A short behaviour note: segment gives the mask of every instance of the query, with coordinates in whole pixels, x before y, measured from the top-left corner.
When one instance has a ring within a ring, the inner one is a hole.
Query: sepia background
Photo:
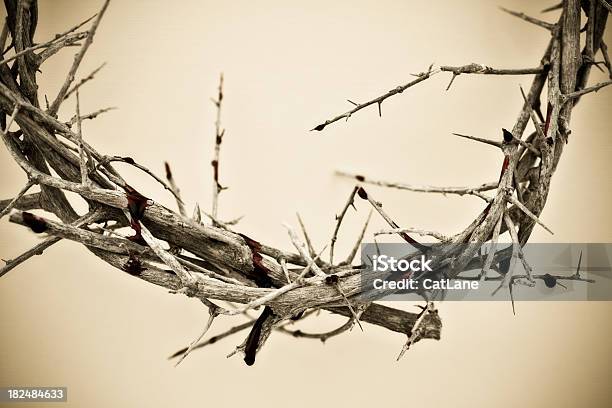
[[[444,90],[451,76],[443,73],[383,103],[381,119],[374,107],[316,133],[308,129],[351,107],[346,99],[363,102],[409,80],[432,64],[462,65],[475,62],[502,68],[534,67],[538,64],[549,36],[544,30],[500,12],[496,3],[554,22],[558,15],[538,13],[555,1],[260,1],[112,1],[77,77],[82,77],[106,61],[106,67],[81,90],[81,113],[113,105],[119,108],[84,124],[84,137],[102,153],[130,156],[162,175],[164,161],[169,160],[190,212],[195,202],[208,211],[211,201],[211,170],[215,109],[209,98],[215,96],[219,73],[225,74],[225,96],[222,119],[226,131],[221,154],[221,183],[230,188],[220,196],[220,216],[226,220],[245,215],[237,229],[263,242],[290,249],[283,221],[296,225],[295,212],[300,212],[318,249],[329,242],[335,217],[353,186],[350,181],[333,176],[336,169],[355,171],[377,178],[432,185],[474,185],[496,179],[502,154],[491,147],[452,137],[451,131],[500,139],[502,127],[511,128],[522,105],[518,84],[529,85],[531,77],[459,76],[449,91]],[[170,294],[108,266],[75,243],[61,242],[0,279],[0,386],[67,386],[70,407],[267,406],[286,404],[297,407],[341,405],[553,407],[611,406],[611,303],[519,303],[516,317],[507,302],[447,303],[439,305],[443,323],[442,340],[418,342],[399,363],[394,361],[406,337],[369,325],[323,343],[274,333],[251,368],[239,357],[225,358],[244,337],[245,332],[193,353],[177,368],[165,358],[197,336],[209,314],[198,301]],[[582,99],[572,115],[572,132],[541,219],[555,231],[554,237],[537,227],[530,242],[612,242],[610,117],[612,92],[606,89]],[[479,199],[418,194],[370,187],[400,224],[451,233],[461,230],[484,206]],[[36,41],[42,42],[98,11],[102,0],[65,1],[41,0]],[[0,257],[10,259],[41,239],[4,219],[0,223]],[[54,98],[72,61],[74,47],[42,66],[40,94]],[[354,242],[369,210],[363,202],[347,214],[336,252],[343,258]],[[2,147],[0,197],[9,198],[21,188],[26,178]],[[121,167],[130,183],[150,197],[174,209],[172,197],[148,178],[128,167]],[[301,328],[324,332],[343,322],[324,313]],[[239,317],[216,319],[212,335],[239,322]],[[74,114],[74,100],[69,100],[59,115],[66,120]],[[370,232],[385,226],[375,216]],[[591,82],[606,78],[594,68]],[[396,305],[415,311],[414,304]]]

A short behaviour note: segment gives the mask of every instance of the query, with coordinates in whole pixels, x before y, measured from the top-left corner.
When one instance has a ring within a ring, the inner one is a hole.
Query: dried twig
[[[192,350],[196,350],[215,343],[223,339],[250,327],[255,323],[255,319],[252,319],[243,323],[233,327],[202,342],[195,345]],[[170,356],[169,355],[168,359],[172,359],[184,354],[187,349],[187,347],[179,350]],[[277,328],[278,331],[282,330],[285,326],[294,321],[290,320],[280,324]],[[304,313],[303,318],[310,314],[314,312],[314,310]]]
[[[456,133],[452,133],[453,135],[472,140],[497,147],[503,150],[502,148],[504,144],[501,142],[491,140],[473,136],[460,134]],[[512,136],[512,140],[506,141],[506,143],[515,142],[530,150],[539,156],[539,151],[534,147],[521,139],[516,137],[510,132],[505,131],[505,129],[501,129],[505,132],[505,135]]]
[[[356,322],[359,327],[361,331],[363,331],[363,327],[360,322],[360,318],[362,311],[356,311],[338,282],[333,283],[333,284],[344,300],[346,304],[352,315],[353,320]]]
[[[510,194],[508,194],[506,198],[513,204],[517,206],[522,211],[530,218],[541,226],[548,232],[552,235],[554,235],[554,232],[548,227],[523,204],[515,198]]]
[[[311,257],[315,257],[316,256],[316,252],[313,246],[302,219],[299,213],[296,213],[297,218],[305,240]]]
[[[349,207],[354,206],[354,199],[359,187],[355,186],[349,195],[346,203],[342,209],[339,215],[336,216],[336,225],[334,231],[332,235],[330,247],[330,254],[329,263],[333,265],[333,258],[335,245],[340,227],[346,213]]]
[[[528,22],[546,29],[551,30],[554,28],[554,24],[549,23],[535,18],[520,12],[516,12],[505,8],[504,7],[500,7],[501,10],[509,14]]]
[[[201,343],[196,344],[192,347],[191,351],[207,346],[241,331],[246,329],[250,327],[254,324],[254,319],[243,323],[239,325],[235,326],[220,334],[214,336]],[[168,357],[168,359],[172,359],[182,355],[187,351],[189,347],[185,347]]]
[[[492,182],[486,183],[473,187],[449,187],[427,186],[419,186],[407,184],[399,182],[392,182],[374,179],[357,174],[341,171],[336,171],[336,175],[351,178],[364,183],[386,187],[416,192],[447,194],[468,195],[476,195],[480,197],[482,195],[476,193],[493,190],[498,187],[498,182]]]
[[[423,81],[440,72],[440,70],[433,70],[433,64],[429,66],[428,70],[416,75],[418,78],[406,84],[392,89],[383,95],[361,104],[356,104],[352,101],[351,103],[356,106],[352,109],[346,112],[324,122],[316,126],[311,130],[321,131],[328,125],[345,118],[347,120],[355,113],[365,108],[374,104],[378,105],[380,115],[380,108],[384,100],[390,97],[401,93],[407,89]]]
[[[212,213],[213,223],[218,217],[218,198],[219,194],[224,188],[219,181],[219,159],[220,149],[225,130],[221,128],[221,115],[223,96],[223,74],[220,74],[217,99],[213,101],[217,109],[217,114],[215,124],[215,143],[213,159],[211,162],[213,169],[213,194],[211,215]]]
[[[16,203],[32,186],[36,184],[34,181],[29,178],[26,184],[18,193],[0,212],[0,219],[5,215],[10,212],[13,207]],[[8,132],[19,110],[19,105],[15,105],[12,113],[9,120],[8,120],[4,129],[0,127],[0,131],[4,137],[8,137]]]
[[[562,99],[564,103],[568,101],[579,97],[586,94],[599,91],[599,90],[612,84],[612,80],[602,82],[587,88],[567,94],[563,95]]]
[[[0,126],[0,132],[1,132],[3,136],[8,137],[8,133],[10,129],[10,128],[14,121],[20,108],[20,104],[16,103],[13,107],[13,109],[9,119],[6,124],[5,128],[3,129],[2,130]]]
[[[491,247],[488,254],[483,267],[481,271],[480,278],[481,280],[485,280],[490,270],[493,259],[497,249],[497,243],[501,229],[501,225],[503,221],[503,216],[500,216],[496,224],[494,229],[493,234],[491,241]]]
[[[542,73],[545,69],[542,67],[511,69],[497,69],[481,64],[473,63],[462,66],[440,66],[440,71],[451,72],[456,75],[465,74],[501,75],[514,75],[537,74]]]
[[[452,72],[452,77],[446,89],[448,91],[454,82],[456,77],[462,74],[471,74],[494,75],[514,75],[537,74],[542,73],[545,69],[542,67],[517,69],[497,69],[481,64],[472,63],[464,66],[440,66],[440,70],[444,72]]]
[[[49,107],[48,112],[52,115],[56,114],[68,91],[70,86],[74,80],[76,72],[82,61],[85,54],[92,43],[95,33],[104,14],[108,6],[110,0],[105,0],[105,1],[101,9],[97,14],[88,33],[84,43],[79,52],[75,57],[73,63],[63,84],[55,99]]]
[[[212,214],[200,210],[202,214],[203,214],[212,221],[213,225],[217,227],[228,231],[232,231],[232,230],[231,226],[235,225],[244,217],[242,216],[238,217],[232,220],[226,221],[222,221],[217,218],[213,217]]]
[[[283,327],[276,328],[279,332],[284,333],[297,338],[315,339],[319,340],[324,343],[326,341],[330,338],[351,330],[354,326],[356,321],[353,317],[350,317],[348,321],[342,325],[337,328],[327,332],[321,333],[312,333],[304,332],[301,330],[290,330]],[[362,312],[359,312],[358,315],[362,315]]]
[[[294,281],[275,290],[253,301],[238,309],[229,312],[230,315],[242,314],[251,309],[254,309],[267,303],[277,298],[288,291],[292,290],[304,285],[306,283],[304,278],[313,267],[321,254],[325,250],[325,246],[322,251],[311,260]]]
[[[301,256],[308,264],[312,269],[316,276],[324,278],[328,278],[328,275],[320,269],[316,262],[311,258],[306,249],[305,245],[301,241],[298,236],[293,229],[288,224],[284,224],[285,228],[287,229],[292,242],[297,250]],[[351,303],[342,289],[337,279],[331,282],[340,294],[346,303],[353,316],[362,330],[363,330],[356,313]]]
[[[192,289],[196,283],[196,279],[189,271],[185,270],[179,261],[174,256],[164,249],[162,247],[160,242],[151,233],[145,226],[141,224],[141,233],[144,240],[160,259],[169,267],[173,270],[180,279],[185,289]],[[131,214],[125,209],[124,213],[128,219],[135,222],[140,222],[137,220],[132,220]]]
[[[202,218],[201,215],[202,212],[201,211],[198,203],[196,201],[193,212],[192,219],[198,223],[201,223]]]
[[[529,115],[535,128],[537,134],[543,141],[546,137],[543,130],[538,121],[532,107],[529,103],[525,94],[521,86],[519,84],[519,88],[524,101],[525,105],[528,109]],[[536,149],[529,149],[534,153],[539,156],[541,153]]]
[[[55,236],[48,238],[11,260],[7,260],[5,266],[0,269],[0,278],[13,269],[33,256],[38,255],[42,255],[45,249],[46,249],[58,242],[63,238]],[[81,217],[71,224],[72,226],[79,227],[95,221],[104,213],[100,211],[93,211]]]
[[[375,233],[376,236],[381,235],[392,234],[409,233],[413,233],[417,234],[421,236],[430,236],[435,238],[443,242],[448,242],[451,238],[438,232],[413,228],[400,228],[398,229],[381,230]]]
[[[423,320],[427,314],[436,312],[433,302],[428,301],[426,305],[419,314],[418,318],[414,325],[411,333],[408,337],[407,341],[402,348],[396,360],[399,361],[408,349],[415,343],[418,338],[420,334],[421,324]]]
[[[0,212],[0,219],[10,212],[11,210],[17,202],[35,183],[30,180],[28,180],[28,181],[25,185],[17,194]]]
[[[370,210],[370,211],[366,220],[359,236],[356,242],[348,256],[346,260],[341,263],[341,265],[351,265],[362,242],[369,224],[373,210]]]
[[[53,39],[47,41],[24,49],[7,58],[0,61],[0,66],[5,64],[21,56],[29,53],[35,50],[48,47],[54,43],[59,41],[64,38],[69,34],[75,31],[98,15],[95,14],[84,21],[59,34],[56,34]]]
[[[383,210],[381,203],[377,201],[361,187],[360,187],[358,191],[359,196],[363,199],[368,201],[373,207],[390,226],[395,229],[399,230],[400,226]],[[411,245],[423,252],[429,249],[427,246],[421,244],[404,232],[398,232],[397,234],[401,237],[407,242]]]
[[[170,166],[168,162],[164,162],[165,167],[166,179],[171,190],[176,198],[176,200],[179,211],[180,214],[186,217],[187,215],[185,207],[180,195],[180,190],[177,186],[173,177],[173,174],[171,170]],[[197,213],[193,214],[199,214],[199,206],[196,204]],[[201,216],[197,216],[201,219]],[[197,217],[193,217],[194,219]]]
[[[608,52],[608,48],[606,44],[603,40],[601,40],[600,45],[600,49],[602,54],[603,54],[605,66],[607,67],[608,71],[609,77],[612,78],[612,65]]]
[[[65,99],[69,98],[69,96],[76,92],[83,85],[94,78],[97,73],[107,64],[105,63],[104,63],[94,70],[86,77],[82,79],[69,90],[66,94],[64,98]]]
[[[562,2],[555,4],[542,10],[541,12],[544,13],[560,9],[563,7],[563,2]]]
[[[111,163],[116,162],[120,162],[128,164],[139,169],[147,174],[154,179],[173,195],[177,201],[182,203],[182,200],[179,194],[179,192],[172,188],[172,186],[167,184],[163,179],[158,176],[146,167],[136,162],[132,157],[112,156],[103,156],[95,168],[101,168]]]
[[[78,147],[80,162],[81,183],[85,186],[89,185],[89,182],[87,166],[87,160],[83,145],[83,140],[81,123],[79,93],[77,88],[76,93],[76,109],[77,125]]]
[[[499,286],[493,291],[492,295],[495,295],[501,288],[505,287],[509,287],[511,292],[512,278],[517,261],[519,258],[520,244],[517,237],[516,241],[514,241],[512,248],[512,253],[510,263],[508,269],[505,274]],[[509,230],[511,228],[515,228],[513,222],[507,214],[503,214],[503,218]],[[514,235],[516,232],[514,229]],[[513,234],[511,231],[511,235]]]
[[[608,10],[608,12],[612,13],[612,5],[610,4],[605,0],[599,0],[599,1],[602,5],[603,6]]]
[[[473,136],[460,134],[456,133],[452,133],[453,135],[471,140],[490,145],[500,148],[502,147],[502,142],[490,140]]]
[[[321,277],[325,277],[327,275],[320,268],[312,259],[307,249],[305,244],[301,241],[299,237],[293,228],[287,224],[282,224],[287,230],[291,240],[294,246],[297,250],[299,254],[302,258],[308,265],[312,263],[312,270],[316,275]]]
[[[523,250],[519,241],[518,236],[515,225],[511,218],[508,214],[504,214],[504,221],[506,224],[512,240],[514,245],[516,245],[518,252],[519,257],[527,274],[527,277],[530,282],[533,282],[532,273],[532,268],[528,263],[524,254]]]
[[[82,31],[69,34],[57,41],[52,43],[38,54],[39,59],[38,66],[42,65],[45,61],[63,49],[70,47],[78,46],[82,45],[79,42],[87,37],[88,33],[87,31]],[[48,110],[49,105],[48,100],[46,104]]]
[[[213,306],[209,306],[209,317],[205,323],[204,327],[200,335],[190,343],[188,347],[175,364],[175,368],[192,352],[195,347],[208,331],[210,328],[214,320],[219,314],[219,308],[215,305],[210,302],[208,303]]]
[[[287,263],[285,258],[281,258],[279,262],[282,270],[286,278],[287,282],[288,283],[292,283],[292,281],[287,267]]]
[[[81,121],[94,119],[101,114],[105,113],[109,111],[117,109],[116,107],[106,107],[108,108],[103,108],[82,116],[80,118]],[[77,117],[76,115],[72,117],[70,121],[66,122],[66,126],[70,127],[76,123],[77,121]]]

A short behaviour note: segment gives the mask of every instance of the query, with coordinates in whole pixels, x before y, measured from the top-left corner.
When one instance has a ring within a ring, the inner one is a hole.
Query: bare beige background
[[[164,160],[170,161],[187,203],[210,207],[214,107],[208,99],[215,94],[219,71],[226,73],[226,98],[222,121],[227,130],[222,151],[221,182],[231,188],[221,195],[221,216],[227,219],[245,214],[239,230],[267,243],[290,248],[282,222],[295,222],[295,211],[300,211],[318,247],[330,240],[335,212],[343,205],[352,183],[332,176],[335,169],[360,171],[371,176],[414,183],[468,185],[494,180],[502,157],[494,149],[450,137],[452,131],[496,138],[502,127],[511,127],[522,103],[517,84],[528,85],[529,77],[458,77],[450,92],[443,91],[450,76],[439,75],[385,103],[381,120],[373,107],[320,133],[307,132],[320,121],[348,109],[347,97],[361,102],[411,79],[410,73],[422,71],[431,63],[460,65],[475,62],[510,68],[537,65],[548,37],[544,31],[500,12],[492,1],[301,1],[113,1],[79,75],[83,76],[106,60],[109,65],[81,92],[84,113],[110,105],[120,108],[84,126],[85,138],[105,153],[130,155],[161,174]],[[245,367],[240,357],[224,358],[243,337],[234,337],[192,354],[178,369],[164,358],[197,335],[208,313],[198,302],[169,294],[107,266],[76,244],[63,242],[0,279],[0,385],[68,385],[70,405],[75,407],[254,406],[289,404],[300,408],[331,404],[411,406],[604,407],[611,403],[610,303],[522,303],[515,318],[508,303],[440,304],[444,324],[442,341],[418,343],[398,364],[394,360],[406,338],[371,326],[322,343],[274,334],[252,367]],[[536,229],[532,242],[612,242],[610,139],[611,92],[606,89],[583,100],[574,112],[570,142],[555,177],[543,220],[555,230],[554,237]],[[478,199],[419,195],[371,188],[401,224],[455,233],[483,207]],[[39,42],[94,13],[102,1],[42,0],[38,36]],[[0,225],[0,257],[11,258],[39,239],[3,219]],[[65,51],[56,63],[44,65],[40,91],[54,97],[71,62],[73,51]],[[21,188],[25,178],[2,148],[0,196],[9,197]],[[358,202],[358,213],[350,212],[338,246],[341,255],[351,246],[368,211]],[[126,168],[130,181],[152,197],[173,207],[171,197],[143,175]],[[536,15],[551,2],[505,1],[503,5]],[[336,318],[323,317],[306,328],[323,331],[339,323]],[[218,332],[239,320],[218,319],[212,332]],[[66,119],[74,113],[71,99],[60,114]],[[377,218],[371,230],[384,226]],[[596,69],[593,80],[604,78]]]

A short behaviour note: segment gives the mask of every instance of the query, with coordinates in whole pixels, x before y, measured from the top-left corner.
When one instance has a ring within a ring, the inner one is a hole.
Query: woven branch
[[[314,318],[313,310],[323,309],[351,319],[332,334],[341,334],[361,321],[404,334],[409,338],[403,350],[422,339],[439,339],[442,325],[436,309],[430,303],[421,313],[412,313],[376,304],[361,292],[361,267],[351,263],[356,251],[351,251],[347,261],[336,263],[331,255],[329,263],[317,258],[307,237],[308,249],[290,227],[290,239],[300,251],[294,252],[272,247],[238,232],[235,223],[218,221],[218,194],[221,190],[216,171],[211,225],[202,223],[199,208],[191,219],[187,216],[168,168],[169,185],[129,157],[101,155],[81,134],[80,121],[96,115],[82,116],[77,110],[75,118],[60,120],[56,116],[60,106],[84,83],[92,79],[95,72],[73,85],[79,67],[108,6],[106,1],[86,32],[73,33],[81,24],[40,45],[34,45],[33,38],[38,18],[35,0],[5,0],[7,22],[0,46],[4,49],[10,34],[11,54],[0,63],[0,126],[2,140],[12,157],[28,176],[27,184],[17,197],[0,202],[0,210],[5,214],[12,210],[10,221],[30,228],[34,232],[51,236],[45,242],[11,261],[0,272],[0,276],[61,239],[76,241],[110,265],[139,279],[199,299],[212,310],[203,335],[215,317],[226,318],[236,313],[222,309],[208,301],[212,299],[241,304],[239,311],[265,306],[260,316],[229,335],[250,326],[250,333],[236,351],[244,351],[247,364],[254,363],[256,353],[275,329],[281,330],[289,319]],[[533,80],[512,131],[505,131],[503,140],[491,144],[504,152],[500,181],[475,187],[416,187],[400,183],[389,183],[351,174],[357,181],[424,192],[476,195],[486,200],[487,206],[463,231],[451,236],[440,233],[396,225],[389,214],[359,186],[354,189],[338,219],[331,243],[332,253],[344,215],[357,196],[370,201],[373,206],[406,241],[423,250],[436,250],[420,244],[407,234],[415,233],[432,235],[452,244],[469,243],[474,245],[451,245],[452,251],[444,255],[455,259],[448,276],[457,276],[466,266],[479,260],[478,247],[507,230],[502,225],[512,225],[515,248],[526,243],[546,203],[552,177],[562,155],[569,130],[572,109],[578,98],[600,89],[604,85],[586,86],[592,63],[580,55],[593,55],[604,47],[602,39],[608,12],[600,3],[588,17],[588,50],[580,51],[580,4],[578,0],[566,0],[560,20],[555,24],[544,23],[519,15],[550,30],[552,38],[540,62],[527,69],[504,69],[472,64],[461,67],[430,67],[415,79],[361,104],[316,126],[314,130],[323,131],[327,125],[345,119],[371,105],[381,106],[384,101],[426,81],[433,75],[448,72],[454,77],[461,74],[508,75],[534,75]],[[49,108],[41,109],[37,79],[39,63],[79,40],[84,40],[65,79]],[[180,212],[173,211],[142,195],[121,176],[108,157],[117,157],[149,173],[174,194],[180,206]],[[523,133],[535,110],[539,112],[541,93],[547,80],[548,87],[546,122],[544,128],[523,141]],[[65,190],[78,194],[89,203],[90,213],[80,218],[65,197]],[[223,134],[218,116],[216,124],[214,167],[219,165],[218,154]],[[191,343],[185,354],[214,342],[210,339]],[[37,210],[53,213],[61,222],[56,222],[30,212]],[[122,235],[116,229],[130,226],[134,235]],[[39,185],[40,193],[26,193],[32,185]],[[222,93],[220,84],[216,105],[221,109]],[[484,279],[491,266],[490,258],[483,267]],[[496,193],[490,197],[482,194],[485,189]],[[356,243],[362,242],[368,223]],[[330,337],[330,333],[312,336],[318,338]],[[514,280],[509,277],[504,281],[511,286]],[[70,126],[79,124],[76,133]]]

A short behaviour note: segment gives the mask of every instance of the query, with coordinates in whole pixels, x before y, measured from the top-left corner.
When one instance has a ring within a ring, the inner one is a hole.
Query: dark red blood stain
[[[368,198],[367,192],[361,187],[360,186],[357,192],[360,198],[367,200]]]
[[[224,188],[219,182],[219,164],[217,160],[213,160],[211,161],[211,165],[213,168],[213,174],[214,180],[216,184],[218,192],[221,192]]]
[[[23,222],[35,233],[41,233],[45,232],[48,228],[46,221],[40,217],[28,212],[23,212],[22,215]]]
[[[411,279],[414,274],[412,271],[407,271],[405,272],[401,271],[398,271],[394,272],[386,278],[386,281],[395,281],[400,282],[398,281],[404,280]]]
[[[334,274],[326,276],[325,281],[325,283],[329,285],[338,283],[338,276]]]
[[[513,134],[506,129],[504,128],[502,128],[504,142],[509,143],[514,139]]]
[[[147,246],[148,245],[144,239],[141,234],[141,229],[139,223],[137,228],[135,228],[133,224],[132,227],[136,232],[134,236],[127,237],[127,239],[133,242],[143,246]]]
[[[501,272],[505,274],[508,273],[509,269],[510,269],[511,259],[510,257],[504,259],[499,262],[499,268]]]
[[[488,215],[489,212],[491,208],[491,203],[489,203],[486,207],[484,211],[484,216]],[[465,242],[467,242],[468,239],[469,241],[469,236],[467,237]]]
[[[400,233],[399,235],[407,242],[409,243],[416,248],[423,252],[429,250],[429,247],[420,243],[405,233]],[[399,227],[394,227],[397,228]]]
[[[125,189],[127,194],[128,204],[128,209],[133,219],[140,221],[148,204],[149,199],[141,194],[137,191],[128,185],[126,185]]]
[[[548,288],[552,288],[556,286],[557,282],[557,279],[553,276],[547,273],[547,274],[544,275],[543,278],[545,284]]]
[[[128,202],[127,207],[131,217],[130,225],[135,232],[135,236],[128,237],[128,239],[142,245],[146,245],[146,243],[142,237],[141,232],[142,231],[140,222],[149,203],[149,199],[141,194],[130,186],[126,184],[125,189]]]
[[[142,271],[147,270],[142,265],[141,261],[134,255],[130,255],[129,258],[123,266],[124,270],[132,275],[140,275]]]
[[[241,235],[247,245],[251,249],[252,255],[252,259],[253,271],[249,274],[249,278],[253,279],[257,286],[268,288],[274,286],[269,274],[271,272],[263,263],[263,258],[260,253],[261,249],[261,244],[254,240],[243,234],[238,234]],[[246,364],[250,366],[254,364],[258,347],[260,340],[262,328],[266,319],[274,314],[271,308],[266,306],[261,314],[253,325],[245,343],[245,355],[244,360]]]
[[[218,179],[218,161],[216,160],[212,160],[211,163],[212,168],[213,166],[214,174],[214,180],[217,181]]]
[[[245,354],[244,361],[248,366],[252,366],[255,362],[257,350],[259,343],[264,322],[265,322],[268,317],[273,316],[274,313],[270,307],[266,306],[263,311],[254,324],[246,340],[245,345]]]
[[[274,286],[270,277],[271,272],[263,263],[263,258],[260,253],[261,249],[261,244],[254,240],[243,234],[239,234],[245,241],[246,245],[251,249],[252,255],[252,259],[253,271],[248,274],[249,278],[253,279],[258,287],[268,288]]]
[[[547,136],[551,120],[552,112],[552,104],[549,102],[547,105],[547,109],[545,125],[544,130],[544,135]]]
[[[302,318],[305,312],[305,310],[302,310],[294,315],[290,318],[291,320],[296,321]]]
[[[503,176],[509,165],[510,161],[510,158],[507,154],[504,158],[504,160],[502,166],[498,183],[502,181],[501,180]]]

